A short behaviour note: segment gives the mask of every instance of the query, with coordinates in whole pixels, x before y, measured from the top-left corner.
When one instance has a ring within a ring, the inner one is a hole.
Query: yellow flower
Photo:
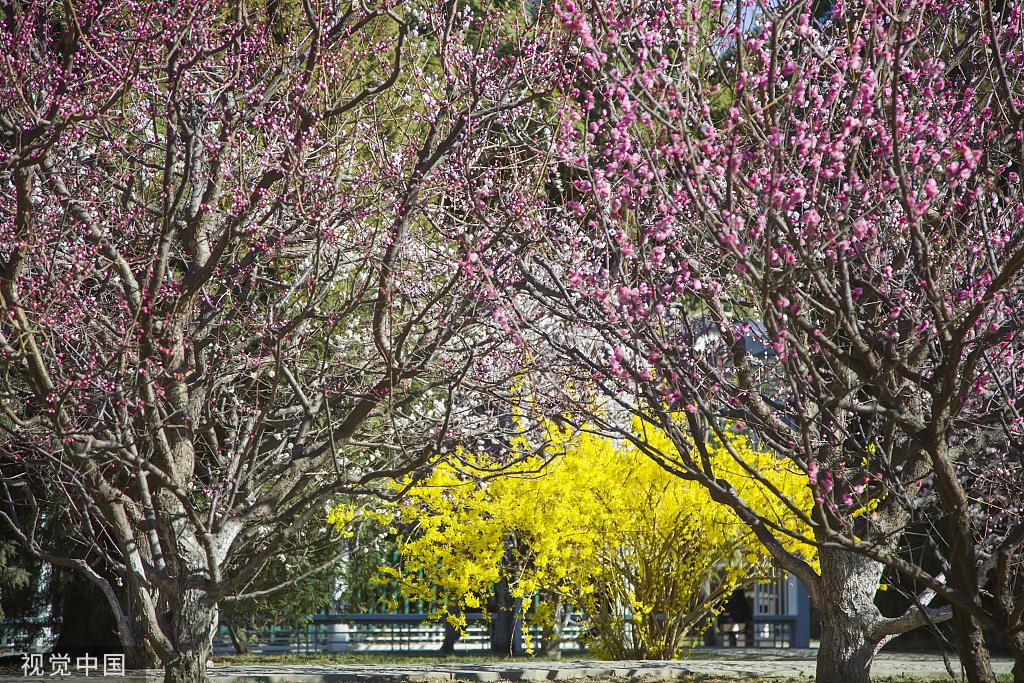
[[[399,541],[403,568],[382,571],[389,579],[401,575],[400,588],[404,597],[423,600],[460,629],[465,624],[456,615],[479,608],[502,578],[527,610],[535,594],[546,604],[532,618],[550,623],[558,600],[605,624],[599,631],[623,632],[630,620],[639,647],[650,656],[677,656],[679,646],[665,625],[673,619],[688,619],[687,626],[700,630],[710,624],[702,592],[708,581],[719,588],[715,600],[720,603],[736,586],[748,583],[770,564],[765,549],[730,508],[715,503],[704,486],[672,475],[634,447],[586,431],[574,432],[544,423],[542,448],[519,436],[511,446],[514,465],[497,478],[480,476],[495,469],[490,455],[458,450],[460,464],[440,463],[429,476],[411,486],[406,501],[393,504],[390,512],[416,529]],[[788,469],[776,454],[755,449],[744,435],[728,432],[726,443],[708,443],[716,476],[727,480],[750,508],[788,530],[806,532],[802,521],[747,470],[752,469],[806,512],[813,505],[804,474]],[[673,459],[681,455],[664,432],[638,420],[633,430],[651,446]],[[815,552],[785,534],[777,534],[780,543],[814,563]],[[329,512],[329,522],[348,522],[354,514],[339,507]],[[612,655],[613,644],[602,642],[594,646]]]

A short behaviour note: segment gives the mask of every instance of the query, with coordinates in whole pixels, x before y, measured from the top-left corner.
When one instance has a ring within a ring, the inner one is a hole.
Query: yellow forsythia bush
[[[529,618],[548,627],[565,608],[586,614],[590,650],[610,658],[671,658],[679,655],[686,634],[702,632],[732,590],[765,575],[770,565],[766,552],[730,508],[714,503],[704,487],[672,475],[632,447],[598,435],[565,431],[548,423],[546,445],[534,453],[524,442],[511,446],[519,462],[495,475],[491,456],[460,451],[457,458],[435,468],[429,478],[416,483],[391,511],[399,528],[412,529],[400,542],[401,569],[381,568],[386,581],[397,580],[405,597],[423,600],[459,628],[465,624],[463,612],[483,610],[498,581],[506,581],[511,594],[530,606],[533,596],[540,596],[541,606]],[[711,444],[714,469],[756,510],[797,531],[801,523],[739,465],[724,446]],[[744,435],[730,434],[732,451],[805,510],[812,506],[804,475],[787,469],[775,455],[753,449]],[[648,424],[636,424],[637,433],[664,453],[675,452],[666,436]],[[814,552],[782,537],[784,544],[810,558]]]

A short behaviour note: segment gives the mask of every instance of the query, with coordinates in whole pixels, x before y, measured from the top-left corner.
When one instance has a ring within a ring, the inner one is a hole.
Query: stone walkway
[[[788,649],[756,650],[730,649],[716,652],[700,651],[698,659],[674,661],[570,661],[556,662],[527,660],[503,663],[473,664],[446,663],[442,664],[344,665],[273,665],[215,666],[209,671],[211,683],[375,683],[379,681],[401,681],[409,683],[438,683],[455,680],[488,683],[500,681],[563,681],[599,677],[667,679],[691,674],[732,678],[760,677],[765,678],[806,678],[813,675],[816,650],[794,650]],[[877,658],[872,672],[879,679],[904,676],[945,678],[947,671],[942,656],[934,654],[882,653]],[[130,671],[126,677],[105,679],[125,683],[149,683],[162,680],[162,671]],[[1009,673],[1012,667],[1012,660],[996,659],[994,663],[997,673]],[[83,683],[103,678],[95,675],[90,677],[46,678],[68,682]],[[14,676],[0,676],[0,682],[41,680]]]

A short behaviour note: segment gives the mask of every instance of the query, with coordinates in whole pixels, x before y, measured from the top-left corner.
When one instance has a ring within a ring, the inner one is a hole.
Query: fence
[[[249,629],[244,634],[248,650],[256,654],[373,652],[382,653],[426,653],[439,651],[446,637],[443,623],[428,620],[427,614],[327,614],[315,616],[306,627],[298,629]],[[775,580],[756,584],[753,590],[753,622],[742,630],[724,631],[718,634],[724,645],[756,647],[809,647],[810,606],[806,591],[800,583],[788,575]],[[38,651],[46,648],[60,626],[55,622],[0,622],[0,651]],[[491,648],[491,627],[481,613],[468,613],[466,633],[455,642],[454,651],[458,653],[488,652]],[[584,626],[581,618],[575,618],[563,629],[561,649],[565,651],[582,651],[580,637]],[[214,639],[214,652],[219,654],[232,653],[234,649],[228,629],[221,624]],[[535,643],[540,641],[540,628],[530,627],[528,632]],[[517,630],[514,647],[521,651],[523,644],[522,633]]]
[[[437,621],[429,621],[427,614],[328,614],[315,616],[307,627],[300,629],[267,629],[246,631],[246,644],[250,652],[261,654],[288,652],[315,653],[370,652],[385,653],[426,653],[439,651],[445,639],[445,626]],[[810,644],[810,607],[807,593],[803,586],[791,576],[785,575],[777,579],[756,584],[753,590],[753,620],[741,630],[719,632],[720,643],[727,646],[808,648]],[[487,652],[491,650],[491,628],[482,613],[468,613],[466,633],[453,645],[456,653]],[[571,620],[562,632],[561,651],[581,651],[580,635],[585,627],[581,616]],[[235,651],[227,629],[222,624],[214,641],[214,653],[229,653]],[[533,642],[540,642],[540,628],[528,627]],[[522,651],[522,633],[517,630],[514,645],[516,651]]]
[[[344,652],[421,653],[438,652],[445,640],[445,627],[441,622],[429,620],[427,614],[328,614],[315,616],[304,629],[247,629],[245,635],[246,649],[255,654],[284,653],[340,653]],[[458,653],[491,652],[491,626],[482,613],[466,613],[467,631],[454,644],[454,651]],[[573,620],[563,629],[561,649],[565,651],[582,651],[579,641],[581,626],[578,620]],[[228,629],[222,623],[214,640],[214,653],[232,653],[234,649]],[[517,627],[514,634],[514,649],[521,651],[523,647],[522,632]],[[541,635],[540,628],[530,626],[529,630],[531,638],[538,643]]]

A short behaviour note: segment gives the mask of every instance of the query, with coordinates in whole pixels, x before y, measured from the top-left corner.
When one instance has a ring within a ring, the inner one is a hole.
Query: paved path
[[[380,665],[271,665],[215,666],[209,670],[211,683],[375,683],[379,681],[404,681],[410,683],[437,683],[460,680],[488,683],[500,681],[562,681],[598,677],[667,679],[693,674],[735,678],[755,677],[804,678],[813,675],[816,650],[793,650],[789,649],[757,650],[730,649],[716,652],[700,651],[698,659],[674,661],[625,661],[607,662],[591,660],[554,662],[527,660],[503,663]],[[944,677],[947,671],[941,655],[933,654],[883,653],[876,658],[873,672],[878,679],[901,676]],[[104,679],[126,683],[149,683],[162,680],[162,671],[129,671],[127,677]],[[1008,673],[1012,667],[1012,660],[996,659],[994,663],[997,673]],[[45,679],[79,683],[99,680],[100,676]],[[40,680],[13,676],[0,676],[0,683]]]

